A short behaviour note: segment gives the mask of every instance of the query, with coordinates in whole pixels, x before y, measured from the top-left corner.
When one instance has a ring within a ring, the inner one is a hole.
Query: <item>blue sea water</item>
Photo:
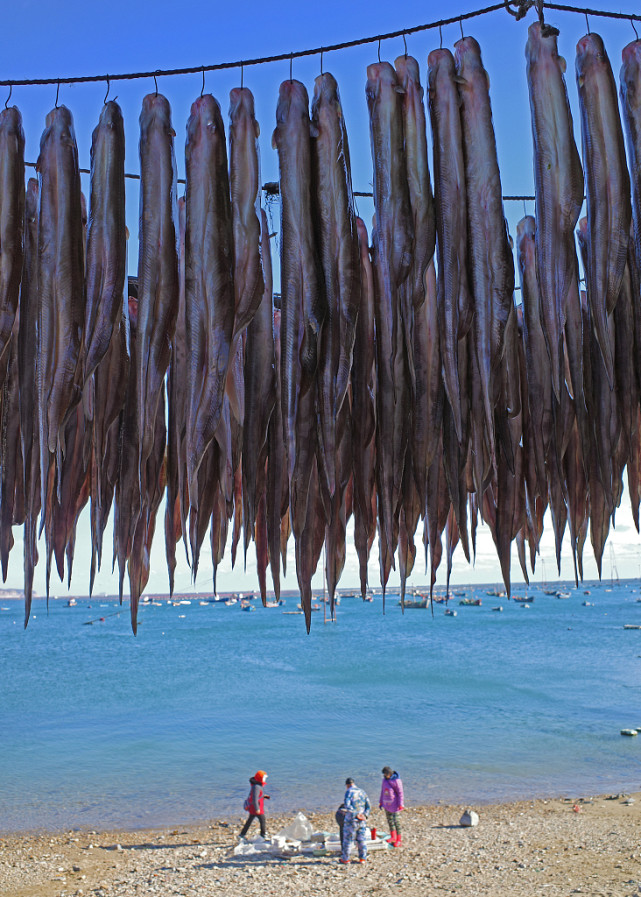
[[[467,597],[483,597],[482,607],[454,606],[457,617],[415,609],[401,610],[394,596],[365,605],[356,597],[342,600],[335,623],[323,624],[323,611],[314,614],[311,635],[306,634],[302,616],[282,614],[294,605],[246,612],[220,604],[141,607],[139,635],[132,637],[126,606],[121,615],[114,600],[95,598],[70,607],[36,601],[28,629],[23,631],[21,602],[0,602],[0,831],[79,828],[138,827],[240,817],[250,775],[259,767],[269,772],[270,811],[334,809],[341,800],[345,775],[350,775],[377,800],[382,765],[395,766],[404,780],[408,803],[475,803],[540,796],[571,796],[641,789],[641,738],[621,737],[621,728],[641,726],[641,630],[623,630],[624,624],[641,624],[641,590],[637,581],[612,586],[585,584],[564,601],[531,587],[535,601],[529,608],[470,588]],[[82,625],[103,615],[104,622]]]

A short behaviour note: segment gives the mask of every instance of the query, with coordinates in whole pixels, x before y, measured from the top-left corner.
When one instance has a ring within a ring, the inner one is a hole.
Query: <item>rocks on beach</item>
[[[510,897],[566,897],[571,893],[619,896],[637,894],[641,879],[641,800],[629,804],[630,795],[617,795],[612,799],[602,798],[531,801],[482,807],[482,826],[458,825],[460,809],[445,806],[410,808],[402,812],[403,848],[373,851],[365,865],[340,866],[334,856],[295,855],[287,858],[233,855],[242,819],[168,830],[13,835],[0,838],[0,892],[3,897],[101,897],[193,897],[322,897],[340,893],[341,897],[385,897],[396,894],[411,897],[463,893],[493,897],[509,893]],[[336,829],[333,814],[308,813],[314,832]],[[291,821],[292,816],[268,816],[269,829],[276,831]],[[383,833],[383,814],[374,811],[370,821]]]

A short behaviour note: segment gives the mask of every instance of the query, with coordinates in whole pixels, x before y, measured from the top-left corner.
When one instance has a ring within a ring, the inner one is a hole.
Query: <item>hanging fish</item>
[[[504,332],[513,303],[514,277],[514,262],[503,210],[501,184],[489,93],[489,77],[483,66],[479,45],[473,37],[466,37],[456,42],[456,70],[458,91],[461,99],[461,117],[465,164],[465,183],[469,264],[473,302],[473,337],[481,383],[486,438],[490,457],[494,458],[495,450],[493,398],[504,346]]]
[[[340,439],[335,430],[347,390],[352,359],[356,319],[360,302],[360,263],[347,134],[336,80],[330,73],[324,73],[316,78],[312,108],[312,174],[314,186],[314,218],[328,312],[321,336],[318,378],[320,465],[330,497],[334,495],[337,474],[336,465]]]
[[[243,87],[233,89],[230,93],[230,126],[229,130],[230,146],[230,156],[229,160],[232,218],[233,224],[235,313],[233,333],[235,337],[247,326],[257,311],[264,293],[263,272],[261,262],[261,190],[258,140],[260,129],[254,115],[254,99],[250,90]]]
[[[409,409],[410,395],[399,289],[411,269],[413,228],[405,161],[401,91],[395,71],[389,63],[377,63],[368,66],[366,92],[370,122],[370,140],[374,170],[374,204],[376,212],[376,224],[372,232],[375,303],[377,398],[377,491],[379,507],[379,538],[385,538],[383,570],[393,563],[398,531],[398,514],[409,431]]]
[[[536,199],[536,256],[541,306],[541,320],[551,365],[552,382],[556,398],[560,402],[561,388],[561,338],[566,318],[566,302],[572,280],[575,276],[575,253],[573,233],[583,202],[583,173],[574,137],[573,126],[564,75],[566,68],[565,60],[558,54],[556,34],[545,34],[537,21],[529,27],[526,54],[534,152],[534,174]]]
[[[78,364],[84,317],[84,260],[80,180],[77,149],[71,113],[65,106],[55,107],[47,116],[45,130],[41,138],[37,169],[39,173],[40,191],[38,244],[38,286],[39,304],[37,338],[41,498],[43,517],[41,529],[47,519],[51,520],[52,472],[55,455],[59,470],[64,450],[64,427],[70,413],[81,397]],[[46,537],[48,546],[52,545],[50,531]]]
[[[7,352],[17,310],[23,264],[23,237],[25,206],[25,180],[24,147],[25,141],[21,114],[16,106],[0,110],[0,359]]]
[[[587,216],[588,221],[587,240],[588,269],[586,273],[587,292],[593,327],[605,364],[610,388],[614,387],[614,359],[611,351],[607,316],[612,314],[620,292],[628,253],[631,221],[630,182],[626,161],[623,134],[618,108],[616,85],[605,47],[599,35],[590,32],[577,43],[576,69],[581,115],[582,138],[586,177]]]
[[[462,441],[462,418],[457,349],[458,340],[467,333],[472,321],[472,307],[467,278],[467,235],[465,166],[459,95],[456,82],[455,61],[449,49],[439,49],[431,52],[428,57],[429,104],[433,141],[434,196],[436,211],[436,228],[438,239],[438,315],[444,386],[451,409],[457,438]]]
[[[81,353],[84,385],[108,350],[114,329],[118,326],[121,313],[126,271],[127,233],[125,219],[125,174],[124,169],[125,149],[124,126],[120,107],[114,100],[104,104],[97,128],[93,131],[91,153],[91,189],[87,232],[85,328]]]
[[[165,97],[156,93],[145,96],[140,117],[140,218],[138,280],[138,313],[135,363],[132,367],[136,378],[138,418],[138,475],[141,490],[145,465],[154,447],[156,435],[156,414],[170,358],[178,305],[176,173],[170,106]]]

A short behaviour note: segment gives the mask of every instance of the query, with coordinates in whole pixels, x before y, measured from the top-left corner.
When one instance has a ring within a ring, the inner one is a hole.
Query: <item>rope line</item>
[[[279,184],[276,182],[266,182],[260,189],[268,196],[279,196]],[[535,201],[536,197],[533,195],[502,195],[503,201]],[[357,197],[373,197],[373,192],[369,192],[353,191],[353,195]],[[129,179],[140,180],[141,176],[139,174],[125,173],[124,177]],[[82,174],[91,174],[90,169],[80,168],[79,171]],[[32,168],[36,169],[36,163],[32,162],[25,162],[25,165]],[[186,179],[177,178],[177,184],[186,184]]]
[[[629,21],[641,21],[641,14],[616,12],[590,9],[551,2],[542,2],[535,0],[503,0],[489,6],[440,20],[395,31],[316,48],[278,54],[270,56],[182,68],[129,73],[29,79],[10,79],[0,80],[0,85],[9,87],[41,85],[66,84],[100,82],[154,78],[157,93],[157,78],[200,73],[235,68],[243,70],[245,66],[253,66],[302,58],[402,37],[421,32],[459,23],[497,11],[506,10],[517,19],[523,18],[530,9],[536,5],[543,9]]]

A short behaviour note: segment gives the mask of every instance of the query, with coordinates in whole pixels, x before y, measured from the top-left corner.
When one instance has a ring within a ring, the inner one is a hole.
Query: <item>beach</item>
[[[464,806],[424,806],[407,808],[402,815],[403,847],[370,852],[367,864],[339,865],[335,856],[247,857],[232,855],[243,819],[241,815],[180,828],[127,831],[75,831],[9,835],[0,839],[0,893],[5,897],[126,897],[133,895],[194,895],[224,897],[289,897],[337,894],[352,897],[401,893],[410,897],[449,894],[565,897],[570,894],[618,897],[641,894],[641,793],[527,801],[475,806],[480,818],[479,826],[464,828],[458,825]],[[337,828],[332,815],[304,811],[315,829],[333,831]],[[274,833],[293,816],[268,816],[268,833]],[[385,814],[375,809],[370,821],[382,830]]]

